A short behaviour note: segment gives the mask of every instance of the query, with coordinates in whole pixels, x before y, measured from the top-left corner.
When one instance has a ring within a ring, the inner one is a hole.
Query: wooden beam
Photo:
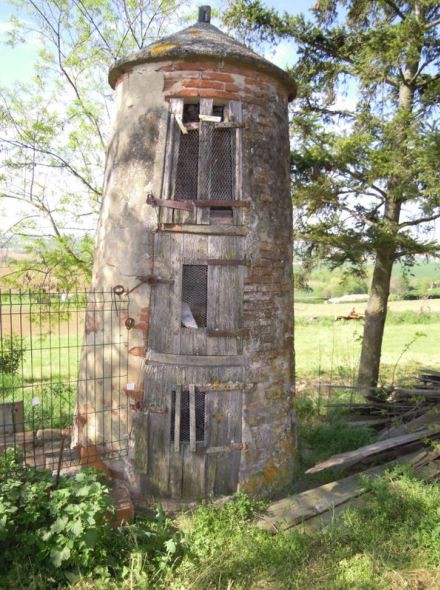
[[[247,329],[225,330],[215,329],[213,330],[207,330],[206,337],[234,337],[249,338],[249,330]]]
[[[148,364],[167,364],[177,366],[211,367],[231,367],[236,366],[240,367],[244,365],[244,360],[241,355],[221,356],[207,356],[185,355],[160,353],[149,350],[147,353],[146,359]]]
[[[257,521],[257,527],[274,533],[286,531],[299,524],[326,512],[332,511],[337,507],[348,502],[365,493],[365,487],[360,481],[360,475],[378,476],[391,467],[397,464],[415,464],[427,454],[423,450],[376,467],[366,470],[361,474],[357,474],[318,487],[293,496],[286,497],[270,505],[266,514]]]
[[[346,467],[358,463],[367,458],[378,454],[382,452],[392,450],[414,442],[420,441],[420,445],[424,445],[424,439],[436,437],[440,437],[440,427],[433,429],[425,429],[416,433],[408,434],[387,439],[383,441],[379,441],[365,446],[355,450],[335,455],[324,461],[315,465],[307,470],[305,474],[316,473],[325,469],[337,467]]]
[[[246,236],[249,230],[246,226],[224,225],[209,225],[183,224],[163,223],[159,224],[158,231],[166,232],[196,234],[209,235],[240,236]]]
[[[209,265],[226,266],[249,266],[250,262],[246,260],[242,259],[207,259],[207,264]]]

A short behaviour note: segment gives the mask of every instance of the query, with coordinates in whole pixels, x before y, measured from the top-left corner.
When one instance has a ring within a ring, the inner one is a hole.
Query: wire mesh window
[[[198,190],[198,168],[199,146],[199,134],[198,130],[191,130],[186,134],[180,134],[180,140],[176,172],[174,196],[175,200],[187,200],[196,199]]]
[[[181,390],[180,413],[180,443],[190,442],[190,395],[188,390]],[[195,415],[196,437],[196,442],[201,443],[205,442],[205,392],[195,390]],[[175,426],[176,404],[176,391],[173,389],[171,401],[171,428],[170,437],[172,443],[175,439]]]
[[[205,127],[207,135],[206,140],[206,148],[209,152],[207,169],[201,171],[205,175],[204,190],[204,197],[198,195],[199,183],[200,134],[198,129],[189,129],[187,133],[180,133],[174,187],[174,199],[179,201],[206,198],[213,200],[233,200],[235,187],[235,160],[234,156],[235,148],[235,130],[231,128],[216,127],[216,122],[201,122]],[[199,123],[200,104],[184,104],[182,119],[184,124],[193,123]],[[214,105],[212,115],[224,121],[224,106]]]
[[[208,265],[183,265],[182,280],[182,309],[181,322],[184,327],[193,328],[204,328],[207,324],[207,295],[208,269]]]
[[[217,200],[233,200],[234,178],[233,172],[234,168],[233,145],[233,136],[232,129],[228,128],[212,128],[211,159],[210,199]]]

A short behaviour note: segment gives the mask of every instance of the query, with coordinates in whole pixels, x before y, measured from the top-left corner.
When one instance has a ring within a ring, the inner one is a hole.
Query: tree
[[[410,265],[418,254],[439,253],[439,245],[432,237],[432,224],[440,215],[440,132],[437,120],[440,90],[440,45],[439,40],[440,4],[431,0],[318,0],[313,10],[313,21],[268,9],[257,0],[238,0],[231,3],[224,17],[226,23],[252,42],[275,42],[284,38],[294,39],[298,47],[298,60],[291,72],[298,82],[299,93],[292,119],[292,167],[293,199],[298,211],[296,231],[306,263],[310,266],[314,259],[326,259],[334,266],[345,265],[349,273],[362,274],[367,260],[373,260],[374,266],[366,314],[358,380],[360,385],[375,386],[378,382],[381,351],[393,265],[398,259]]]
[[[13,46],[31,39],[37,48],[34,78],[9,89],[0,88],[0,198],[16,205],[20,215],[9,229],[8,236],[20,236],[26,240],[29,259],[18,262],[10,278],[14,284],[69,288],[86,285],[90,274],[94,232],[101,199],[105,152],[113,95],[107,81],[108,69],[113,62],[157,39],[175,22],[179,11],[190,3],[174,0],[16,0],[17,16],[12,19],[9,42]]]

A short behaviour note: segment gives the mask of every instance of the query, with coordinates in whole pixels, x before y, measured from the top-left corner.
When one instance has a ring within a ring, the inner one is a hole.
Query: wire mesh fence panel
[[[87,420],[98,421],[101,415],[110,404],[113,421],[118,421],[128,410],[126,397],[121,395],[122,384],[127,382],[127,331],[119,330],[120,316],[128,317],[128,299],[119,298],[112,292],[26,292],[0,291],[0,452],[8,449],[31,466],[55,469],[80,463],[79,440],[74,446],[75,420],[79,403],[78,392],[87,388]],[[97,387],[98,373],[89,367],[96,367],[96,359],[105,357],[105,351],[117,348],[117,354],[110,357],[112,365],[105,385]],[[120,429],[114,427],[110,431],[109,448],[117,440]],[[128,441],[124,438],[118,446],[122,452]],[[104,318],[108,325],[100,323]]]

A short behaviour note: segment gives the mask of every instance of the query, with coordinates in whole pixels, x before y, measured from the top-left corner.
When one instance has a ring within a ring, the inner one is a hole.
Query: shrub
[[[12,335],[10,336],[4,336],[1,338],[0,349],[0,373],[15,374],[20,366],[26,350],[23,346],[22,339],[18,336]]]
[[[109,551],[114,545],[114,539],[110,544],[111,528],[109,522],[113,509],[106,485],[95,470],[85,470],[72,477],[62,477],[55,487],[51,472],[29,470],[7,450],[0,462],[0,550],[2,557],[0,564],[0,575],[10,576],[16,566],[24,561],[30,562],[35,570],[46,573],[50,580],[59,580],[79,572],[89,573],[108,560]]]

